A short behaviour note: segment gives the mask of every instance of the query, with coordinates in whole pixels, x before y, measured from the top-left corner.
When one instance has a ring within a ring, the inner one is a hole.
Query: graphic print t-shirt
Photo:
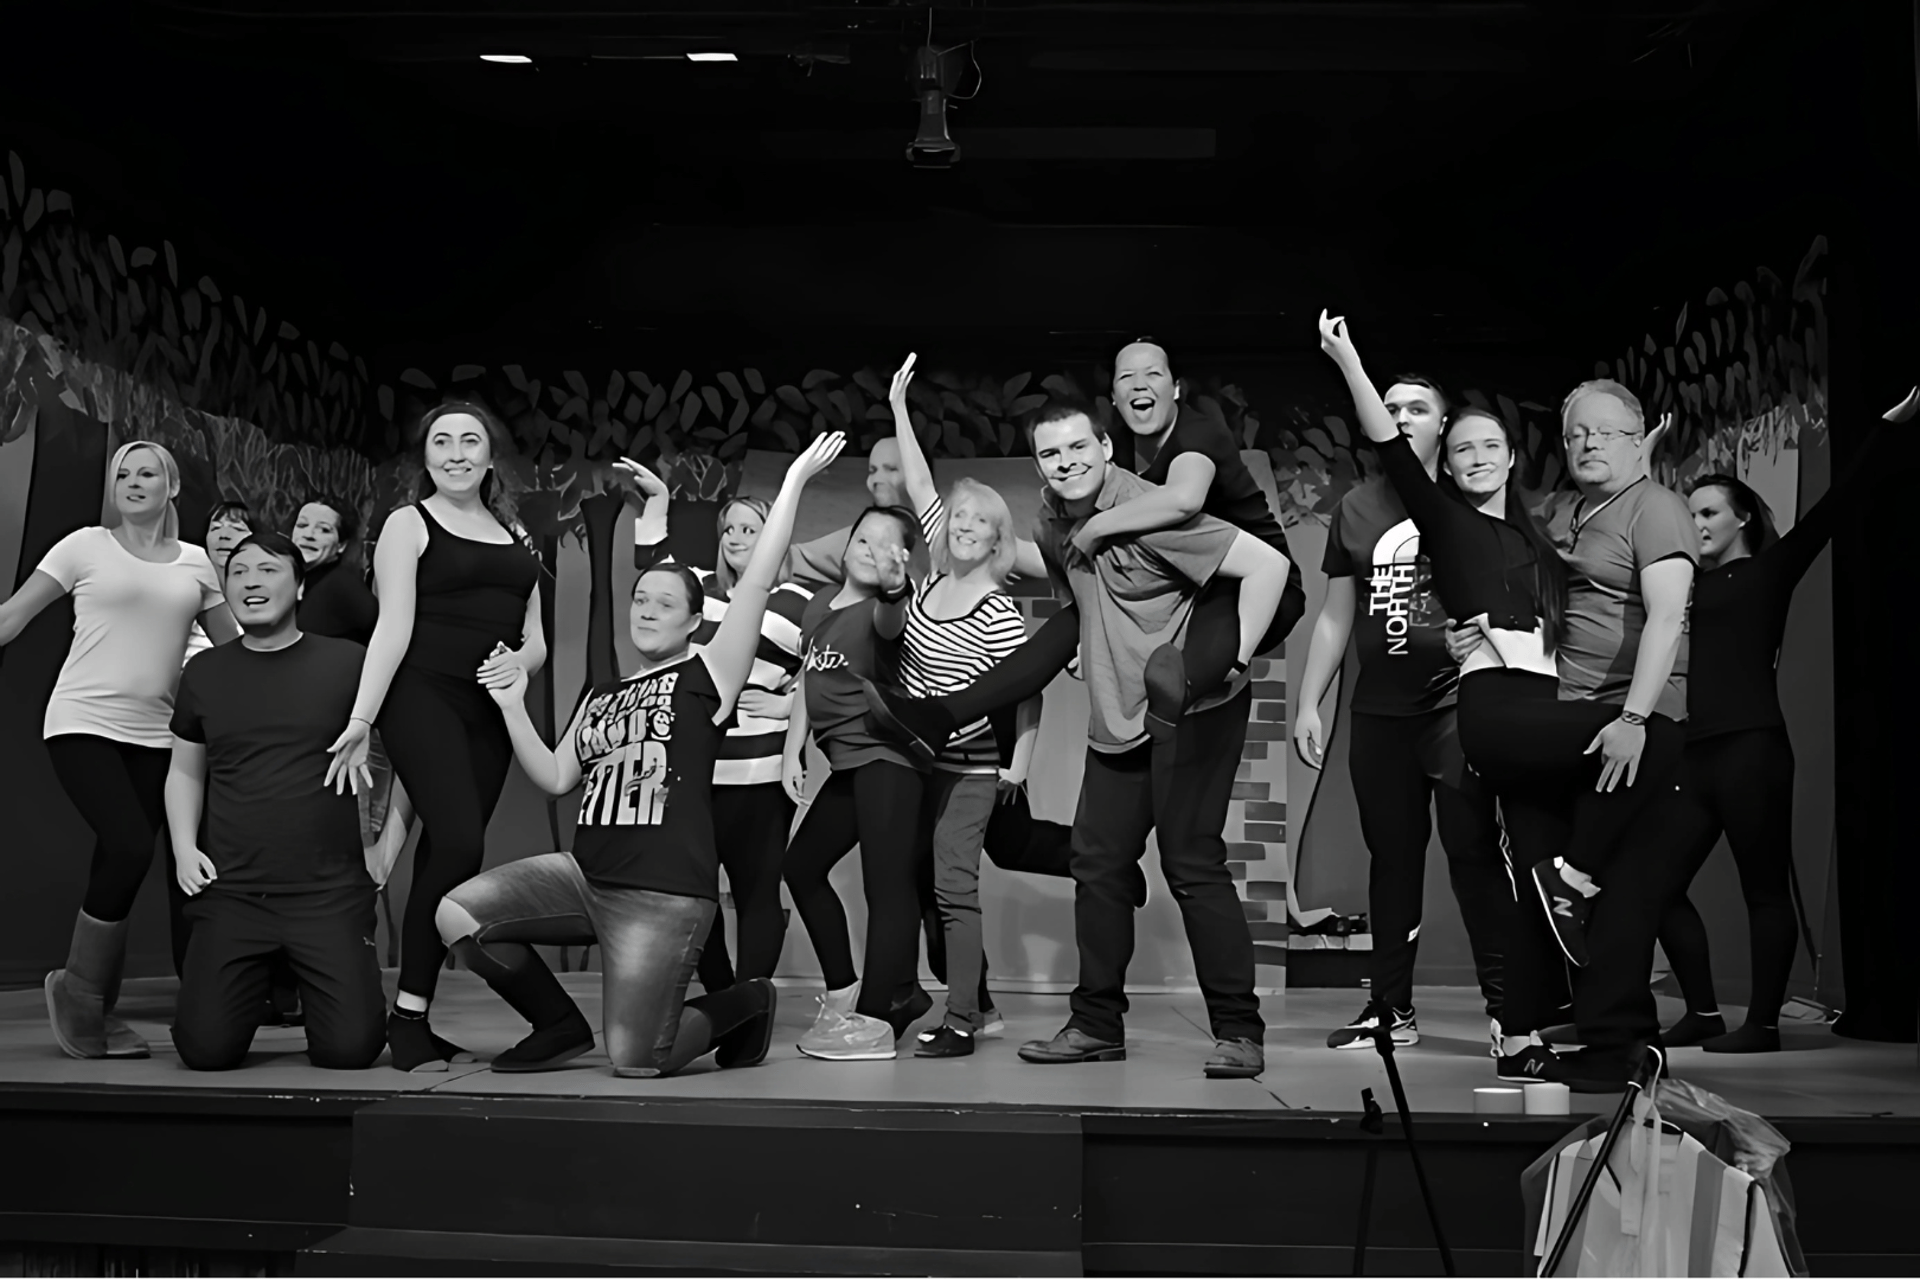
[[[207,776],[200,831],[201,850],[215,863],[218,885],[261,891],[336,888],[367,883],[356,797],[325,785],[330,746],[353,709],[365,652],[359,645],[331,637],[305,635],[284,649],[258,652],[235,640],[194,657],[183,671],[171,720],[172,734],[205,747]]]
[[[718,866],[712,816],[712,777],[725,728],[714,721],[722,700],[703,657],[696,653],[681,661],[646,674],[596,686],[583,703],[575,735],[575,749],[582,768],[582,795],[573,853],[590,883],[709,899],[718,897]]]
[[[1356,590],[1354,637],[1360,663],[1351,708],[1367,714],[1413,716],[1454,704],[1459,669],[1448,655],[1445,640],[1446,612],[1432,590],[1430,567],[1421,550],[1421,538],[1399,497],[1383,477],[1373,477],[1352,490],[1339,502],[1330,529],[1322,566],[1328,577],[1354,577]]]
[[[836,590],[822,590],[810,600],[802,620],[803,684],[810,732],[834,770],[850,769],[880,760],[917,767],[904,749],[874,735],[865,724],[868,708],[860,678],[883,682],[890,680],[897,664],[895,644],[882,639],[873,627],[877,601],[869,597],[839,608],[833,606]]]

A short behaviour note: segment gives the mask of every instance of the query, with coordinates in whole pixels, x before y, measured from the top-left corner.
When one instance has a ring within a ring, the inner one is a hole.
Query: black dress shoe
[[[921,1058],[948,1058],[972,1055],[975,1051],[974,1038],[972,1034],[944,1023],[941,1027],[921,1033],[918,1037],[913,1056]]]
[[[1030,1063],[1051,1064],[1123,1061],[1127,1057],[1124,1043],[1099,1040],[1071,1027],[1067,1027],[1051,1039],[1025,1042],[1018,1051],[1020,1058]]]

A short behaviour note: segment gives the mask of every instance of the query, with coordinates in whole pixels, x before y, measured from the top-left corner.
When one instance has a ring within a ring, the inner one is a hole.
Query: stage
[[[121,1007],[156,1050],[147,1062],[70,1062],[51,1045],[39,991],[0,994],[0,1127],[6,1152],[0,1247],[26,1251],[81,1243],[184,1252],[278,1272],[325,1274],[633,1271],[994,1274],[1350,1272],[1365,1162],[1379,1153],[1367,1272],[1439,1272],[1379,1057],[1324,1049],[1324,1032],[1353,1014],[1360,992],[1322,989],[1266,998],[1268,1072],[1258,1081],[1206,1081],[1199,1068],[1209,1044],[1198,996],[1136,996],[1126,1063],[1044,1068],[1017,1061],[1017,1043],[1058,1029],[1065,997],[999,993],[1008,1028],[970,1059],[842,1064],[804,1060],[792,1046],[811,1018],[814,990],[784,988],[774,1051],[763,1067],[726,1073],[704,1066],[668,1081],[615,1080],[599,1053],[542,1076],[495,1076],[481,1063],[437,1075],[320,1072],[305,1063],[299,1029],[262,1030],[244,1070],[211,1076],[181,1070],[166,1040],[171,980],[130,981]],[[1776,1122],[1790,1139],[1803,1242],[1816,1273],[1913,1274],[1920,1256],[1907,1205],[1920,1171],[1920,1098],[1911,1046],[1852,1043],[1807,1023],[1786,1028],[1786,1052],[1739,1058],[1676,1050],[1672,1071]],[[1588,1111],[1610,1111],[1613,1098],[1576,1096],[1573,1119],[1473,1118],[1471,1089],[1495,1083],[1478,998],[1463,988],[1420,991],[1421,1044],[1397,1054],[1449,1240],[1462,1273],[1516,1274],[1520,1266],[1519,1170]],[[445,975],[435,1028],[486,1058],[521,1034],[516,1022],[469,974]],[[1359,1127],[1363,1087],[1390,1113],[1382,1136]],[[597,977],[563,978],[597,1023]]]

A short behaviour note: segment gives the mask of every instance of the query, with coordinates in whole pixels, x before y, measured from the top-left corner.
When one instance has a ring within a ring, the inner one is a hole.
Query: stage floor
[[[307,1064],[301,1029],[260,1031],[244,1068],[231,1073],[197,1073],[181,1068],[168,1041],[173,979],[128,981],[121,1010],[155,1048],[149,1061],[71,1061],[58,1052],[47,1029],[43,995],[37,990],[0,993],[0,1086],[77,1085],[491,1096],[616,1097],[913,1104],[1011,1105],[1073,1110],[1358,1112],[1362,1087],[1392,1109],[1383,1066],[1374,1051],[1327,1051],[1323,1036],[1354,1013],[1364,996],[1353,990],[1302,990],[1265,998],[1267,1072],[1255,1081],[1209,1081],[1200,1070],[1210,1044],[1198,995],[1146,995],[1133,997],[1125,1063],[1045,1067],[1018,1061],[1017,1044],[1055,1032],[1068,1014],[1065,995],[998,994],[1008,1029],[966,1060],[915,1060],[905,1039],[900,1058],[890,1062],[832,1063],[805,1059],[793,1045],[810,1022],[817,988],[783,987],[773,1053],[759,1069],[722,1072],[705,1062],[671,1080],[616,1080],[599,1051],[561,1071],[536,1075],[494,1075],[480,1062],[440,1074],[404,1075],[381,1064],[362,1072],[323,1071]],[[1696,1049],[1675,1050],[1671,1071],[1748,1109],[1773,1117],[1920,1117],[1914,1047],[1846,1041],[1819,1024],[1787,1025],[1783,1053],[1746,1056],[1707,1055]],[[1417,994],[1422,1043],[1396,1054],[1414,1111],[1430,1113],[1470,1112],[1475,1087],[1497,1085],[1488,1054],[1488,1025],[1475,992],[1462,988],[1427,988]],[[444,973],[435,1010],[435,1029],[486,1058],[523,1035],[523,1025],[471,974]],[[597,1029],[600,1011],[598,975],[561,976]],[[1608,1110],[1611,1098],[1575,1096],[1575,1110]],[[1661,1000],[1663,1017],[1678,1017],[1678,1002]]]

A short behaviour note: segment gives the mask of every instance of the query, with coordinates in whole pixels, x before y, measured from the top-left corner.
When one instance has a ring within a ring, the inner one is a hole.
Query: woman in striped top
[[[929,544],[934,572],[917,587],[908,605],[900,652],[900,681],[911,697],[926,698],[961,691],[1020,647],[1026,638],[1025,618],[1003,588],[1014,570],[1019,544],[1007,503],[995,490],[967,477],[957,480],[943,505],[907,413],[905,394],[914,372],[911,357],[895,376],[891,393],[903,479]],[[935,894],[945,933],[948,995],[944,1024],[917,1037],[916,1057],[950,1057],[973,1053],[973,1038],[987,1023],[979,992],[984,960],[978,884],[983,838],[1001,791],[1024,781],[1039,720],[1039,699],[1022,703],[1012,766],[1002,774],[997,739],[986,717],[958,729],[933,761],[925,805],[931,820]]]
[[[702,985],[709,992],[723,990],[740,981],[772,977],[784,942],[786,923],[780,895],[781,865],[795,809],[781,782],[781,766],[801,658],[801,617],[812,594],[792,582],[777,585],[767,598],[755,660],[716,760],[713,785],[730,789],[714,798],[715,838],[736,910],[738,969],[730,962],[723,919],[717,912],[697,968]],[[695,570],[705,591],[702,623],[692,639],[696,648],[711,642],[725,616],[732,590],[751,558],[769,513],[769,505],[760,498],[740,497],[723,505],[718,515],[719,552],[714,571]],[[670,496],[663,482],[644,466],[625,460],[615,466],[634,482],[645,504],[635,526],[636,562],[657,563],[665,549]]]

